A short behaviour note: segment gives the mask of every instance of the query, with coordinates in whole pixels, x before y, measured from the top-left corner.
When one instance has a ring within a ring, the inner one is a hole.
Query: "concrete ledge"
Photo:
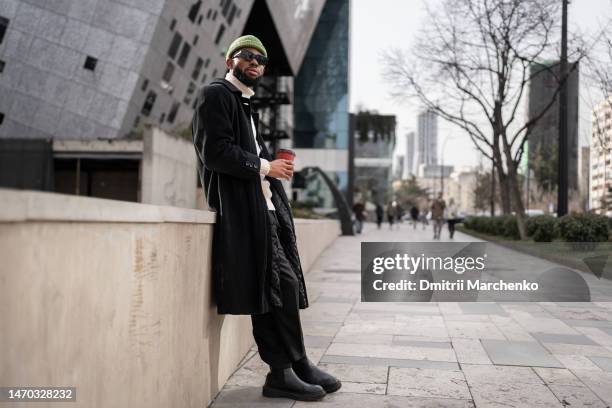
[[[0,189],[0,313],[3,317],[2,348],[0,355],[0,384],[18,386],[76,386],[78,395],[75,407],[129,407],[134,408],[205,407],[219,391],[253,344],[250,316],[217,315],[212,295],[211,258],[214,213],[210,212],[37,192]],[[296,220],[298,248],[305,273],[319,255],[340,233],[339,222],[332,220]]]
[[[166,206],[161,206],[71,195],[23,190],[0,189],[0,203],[2,210],[0,214],[0,222],[47,221],[109,222],[146,223],[158,223],[162,222],[185,223],[210,224],[215,222],[215,212]]]

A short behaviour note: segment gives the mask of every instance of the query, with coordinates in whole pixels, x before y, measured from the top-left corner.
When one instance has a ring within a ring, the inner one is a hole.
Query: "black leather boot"
[[[292,364],[293,369],[299,378],[308,383],[320,385],[327,393],[332,393],[341,388],[341,381],[340,381],[332,375],[322,370],[310,362],[307,357],[306,357]]]
[[[304,401],[315,401],[323,398],[326,394],[325,390],[320,386],[304,382],[297,376],[291,367],[280,369],[273,369],[267,374],[265,384],[264,383],[262,394],[267,397],[276,398],[287,398]]]

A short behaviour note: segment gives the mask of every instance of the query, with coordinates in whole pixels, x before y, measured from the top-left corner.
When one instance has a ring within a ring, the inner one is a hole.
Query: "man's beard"
[[[233,75],[241,82],[248,87],[252,88],[256,86],[261,80],[261,76],[254,78],[249,77],[245,72],[238,69],[238,67],[234,67],[232,70]]]

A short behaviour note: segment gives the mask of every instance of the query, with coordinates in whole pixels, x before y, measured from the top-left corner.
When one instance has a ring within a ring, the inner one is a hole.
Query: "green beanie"
[[[243,48],[252,48],[256,49],[262,53],[263,55],[267,57],[267,53],[265,48],[260,40],[256,37],[252,35],[246,35],[238,38],[233,41],[230,45],[227,51],[226,55],[226,59],[228,59],[237,51]]]

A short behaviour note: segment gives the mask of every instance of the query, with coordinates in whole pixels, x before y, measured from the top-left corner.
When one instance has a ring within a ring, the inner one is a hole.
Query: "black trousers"
[[[276,368],[286,368],[291,367],[291,363],[306,357],[304,342],[299,313],[299,282],[286,256],[280,241],[278,232],[279,224],[275,210],[268,211],[271,229],[273,261],[279,265],[280,277],[280,284],[282,295],[282,308],[274,307],[268,313],[251,315],[253,333],[261,359],[270,366]]]

